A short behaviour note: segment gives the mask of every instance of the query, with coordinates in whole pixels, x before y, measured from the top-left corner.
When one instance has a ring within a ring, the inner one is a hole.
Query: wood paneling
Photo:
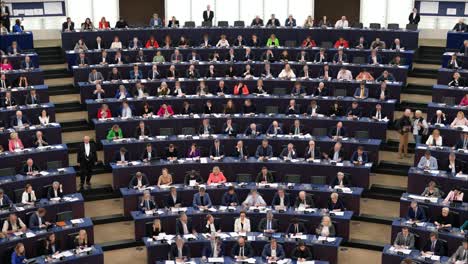
[[[148,25],[150,19],[154,13],[158,13],[161,18],[165,17],[164,16],[164,0],[119,0],[119,8],[120,16],[126,19],[130,25]]]
[[[360,0],[315,0],[314,17],[317,22],[325,15],[328,19],[330,21],[333,23],[344,15],[346,16],[351,25],[359,22],[360,14]]]

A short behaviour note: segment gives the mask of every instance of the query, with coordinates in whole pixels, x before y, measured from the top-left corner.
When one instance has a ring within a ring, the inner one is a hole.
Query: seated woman
[[[208,185],[213,184],[223,183],[227,182],[227,180],[223,173],[221,172],[219,167],[217,166],[215,166],[215,168],[214,166],[211,174],[210,172],[207,182]]]
[[[107,140],[112,140],[119,139],[123,138],[123,134],[122,130],[119,126],[118,124],[114,124],[110,130],[108,132],[107,137],[106,135]]]
[[[148,102],[145,102],[142,109],[141,115],[145,118],[146,118],[153,115],[154,113],[153,114],[153,109],[149,104]]]
[[[315,41],[313,40],[311,36],[307,36],[305,40],[302,42],[301,47],[304,48],[312,48],[317,46]]]
[[[99,119],[104,119],[111,118],[112,116],[112,114],[107,104],[102,104],[101,108],[98,110],[97,117]]]
[[[461,106],[468,106],[468,92],[461,100],[459,104]]]
[[[24,146],[21,140],[16,132],[12,132],[10,135],[9,144],[9,151],[12,152],[16,150],[20,150],[24,149]]]
[[[165,58],[162,54],[161,51],[157,51],[155,56],[153,58],[153,62],[159,63],[163,63],[165,62]]]
[[[172,40],[170,35],[166,35],[163,41],[163,48],[171,48],[173,45]]]
[[[434,197],[439,198],[442,196],[441,192],[434,181],[430,181],[428,184],[428,186],[426,187],[421,195],[421,196],[428,197]]]
[[[166,96],[170,95],[170,89],[167,84],[166,82],[162,82],[160,86],[157,88],[157,92],[158,96]]]
[[[189,46],[189,41],[186,37],[182,35],[179,40],[178,43],[178,47],[183,48],[188,48]]]
[[[216,47],[225,48],[229,48],[230,45],[229,44],[228,40],[226,39],[226,35],[222,34],[224,35],[221,35],[220,39],[216,45]]]
[[[172,184],[173,182],[172,175],[169,173],[167,168],[163,168],[162,170],[162,174],[159,176],[157,184],[159,186],[168,186]]]
[[[280,46],[279,41],[279,40],[276,36],[275,34],[271,34],[267,41],[266,46],[269,47],[276,47]]]
[[[81,38],[80,38],[75,45],[74,50],[75,52],[79,53],[88,51],[88,49],[83,39]]]
[[[278,78],[283,79],[289,79],[296,78],[296,76],[289,63],[286,63],[283,70],[281,72],[278,77]]]
[[[129,93],[124,85],[120,85],[118,91],[117,91],[115,96],[113,97],[120,100],[126,99],[124,98],[129,98],[131,97],[130,93]]]
[[[198,148],[196,143],[192,143],[192,144],[187,153],[187,158],[200,158],[201,154],[199,149]]]
[[[152,224],[151,229],[147,230],[147,237],[151,237],[155,238],[160,235],[159,234],[163,232],[162,229],[161,220],[159,219],[154,219]]]
[[[40,116],[38,117],[39,121],[39,122],[41,125],[45,125],[49,124],[50,117],[45,109],[44,108],[41,112]]]
[[[196,95],[200,96],[209,95],[210,93],[208,86],[206,86],[206,83],[203,79],[201,82],[200,80],[199,86],[198,86],[196,91]]]
[[[345,211],[345,207],[342,200],[339,197],[338,193],[335,193],[335,192],[330,195],[330,198],[328,202],[328,210],[331,212],[336,212]]]
[[[432,133],[428,138],[426,142],[426,145],[433,146],[441,146],[443,145],[442,136],[441,137],[440,132],[438,129],[434,129]]]
[[[288,51],[287,50],[283,50],[279,57],[280,61],[283,62],[288,62],[290,60]]]
[[[468,121],[465,117],[464,112],[460,111],[457,114],[456,118],[454,118],[454,119],[450,126],[451,127],[453,128],[459,126],[466,126],[468,125]]]
[[[25,254],[25,248],[23,243],[18,243],[15,247],[13,253],[12,251],[11,260],[11,264],[24,264],[26,259]]]
[[[3,57],[2,62],[0,66],[0,70],[3,71],[8,71],[13,70],[13,68],[11,64],[8,59],[9,58],[4,58]]]
[[[335,228],[329,216],[323,216],[322,220],[320,224],[316,229],[316,234],[320,236],[330,237],[334,237],[336,235]]]
[[[29,82],[27,76],[23,74],[22,74],[15,80],[14,84],[14,87],[21,87],[26,88],[24,87],[29,87]]]
[[[223,113],[226,114],[232,115],[236,113],[236,109],[232,99],[228,100],[225,107],[224,108]]]
[[[464,78],[462,78],[459,72],[454,72],[453,75],[452,79],[448,84],[448,86],[455,87],[461,87],[465,86],[465,82]]]
[[[108,29],[110,28],[110,24],[106,19],[105,17],[102,17],[99,23],[99,29]]]
[[[25,187],[24,191],[22,194],[22,198],[21,203],[30,205],[34,205],[34,204],[37,200],[36,196],[31,184],[27,184]]]
[[[74,243],[76,248],[85,248],[90,246],[92,245],[89,243],[87,234],[86,230],[82,229],[83,230],[80,230],[78,234],[75,238]]]
[[[171,106],[166,104],[167,103],[163,103],[159,109],[157,113],[158,116],[163,117],[169,117],[175,114]]]
[[[86,18],[84,23],[81,24],[81,30],[85,31],[90,30],[94,30],[94,26],[90,19],[91,18]]]
[[[122,49],[123,47],[122,42],[120,41],[118,36],[115,36],[112,43],[111,44],[110,49]]]
[[[149,40],[146,42],[145,47],[146,48],[159,48],[159,44],[155,38],[154,36],[150,36]]]
[[[464,194],[459,187],[454,187],[448,194],[444,200],[443,203],[447,204],[454,201],[463,201],[463,198]]]

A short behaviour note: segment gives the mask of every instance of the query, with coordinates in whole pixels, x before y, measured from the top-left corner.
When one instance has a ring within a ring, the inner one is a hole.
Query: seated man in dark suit
[[[151,142],[150,144],[149,142],[146,146],[145,150],[142,154],[140,158],[143,162],[149,162],[156,159],[157,158],[157,154],[156,153],[152,148]]]
[[[287,209],[291,204],[289,196],[282,187],[278,187],[278,189],[273,198],[272,203],[272,207],[276,208]]]
[[[189,220],[187,216],[185,213],[181,213],[179,219],[176,220],[176,235],[177,235],[181,236],[190,234],[196,231],[193,228],[192,223],[190,219]]]
[[[202,224],[200,232],[202,233],[206,233],[210,234],[218,232],[221,232],[221,229],[219,224],[213,216],[214,215],[209,214],[207,216],[206,214],[205,220]]]
[[[7,206],[7,205],[11,205],[12,203],[11,199],[5,194],[3,189],[0,188],[0,207]]]
[[[182,205],[182,201],[180,196],[178,195],[177,190],[175,187],[170,187],[170,191],[169,195],[167,195],[165,203],[165,206],[169,208],[176,207],[176,208],[181,206]]]
[[[86,54],[84,52],[80,52],[75,64],[81,67],[87,66],[89,65],[89,61],[86,57]]]
[[[291,135],[295,135],[295,136],[307,134],[306,133],[304,126],[300,123],[300,120],[296,119],[293,124],[290,128],[289,133]]]
[[[236,136],[238,132],[238,130],[237,125],[233,123],[231,118],[228,118],[224,124],[221,132],[222,134],[232,136]]]
[[[333,148],[327,153],[324,152],[323,155],[324,159],[331,161],[340,162],[342,162],[344,159],[345,154],[343,150],[342,149],[342,145],[340,142],[336,142]]]
[[[231,253],[231,257],[237,260],[241,260],[253,257],[254,255],[254,251],[251,245],[247,242],[245,237],[241,236],[239,236],[238,241],[232,248]]]
[[[347,137],[347,132],[342,122],[338,122],[336,126],[331,129],[329,133],[329,137],[335,140],[339,139],[340,138]]]
[[[335,186],[344,187],[349,187],[351,186],[351,182],[350,181],[343,172],[338,172],[336,176],[332,181],[330,184],[330,185],[333,189]]]
[[[299,193],[294,205],[295,208],[303,207],[304,208],[315,208],[315,204],[311,195],[309,195],[304,191],[299,192]]]
[[[18,110],[15,115],[11,117],[10,126],[11,127],[18,127],[29,126],[30,124],[30,122],[28,118],[22,114],[22,111]]]
[[[203,119],[202,123],[203,124],[199,126],[198,133],[200,135],[209,135],[214,133],[214,129],[213,128],[210,124],[210,120],[208,119]]]
[[[121,147],[118,152],[115,153],[114,157],[114,161],[118,164],[125,164],[129,162],[130,161],[129,154],[126,148],[122,147]]]
[[[225,155],[224,148],[220,143],[219,139],[215,139],[213,146],[210,147],[210,152],[209,154],[211,159],[215,159],[216,158],[220,159],[224,158]]]
[[[202,252],[202,259],[215,258],[221,257],[224,256],[224,247],[221,238],[217,236],[212,235],[211,237],[210,235],[210,243],[205,245]]]
[[[271,238],[270,243],[265,245],[262,252],[262,258],[266,260],[267,260],[268,263],[276,263],[276,262],[286,257],[285,252],[282,245],[278,244],[276,238]]]
[[[32,158],[29,158],[26,162],[21,171],[23,175],[29,175],[27,176],[36,175],[38,172],[39,174],[40,169],[34,162]]]
[[[140,203],[139,202],[139,207],[140,211],[148,211],[156,209],[156,204],[151,196],[151,194],[149,190],[145,190],[143,193],[143,196]]]
[[[257,175],[256,180],[257,183],[265,183],[263,184],[269,183],[273,183],[275,182],[274,178],[272,174],[268,169],[266,166],[263,166],[261,170]]]
[[[178,262],[181,261],[188,261],[191,257],[190,249],[187,244],[185,244],[184,240],[181,238],[177,238],[175,244],[174,242],[171,246],[170,253],[171,260],[174,260]]]
[[[438,238],[438,233],[436,232],[431,232],[430,236],[430,240],[426,243],[422,250],[422,252],[428,255],[446,256],[445,255],[445,247],[444,243],[440,240]]]
[[[268,140],[264,139],[261,144],[261,145],[258,146],[255,153],[255,157],[260,160],[263,160],[268,159],[273,157],[273,150],[271,144],[270,146]]]
[[[299,234],[306,233],[307,231],[305,226],[304,223],[303,223],[296,218],[292,218],[294,219],[291,219],[291,223],[290,223],[286,232],[288,234]]]
[[[282,151],[280,154],[280,158],[281,158],[284,160],[289,160],[296,159],[298,156],[293,144],[291,143],[289,143]]]
[[[251,136],[255,137],[261,135],[262,132],[261,131],[257,126],[255,123],[251,123],[247,129],[245,130],[244,135],[247,136]]]
[[[307,147],[306,148],[304,156],[304,159],[308,160],[321,159],[320,150],[315,144],[315,141],[311,140],[310,140]]]
[[[450,209],[448,207],[444,207],[441,211],[441,214],[440,214],[435,217],[433,222],[435,226],[439,229],[450,229],[457,226],[456,223],[456,218],[455,220],[453,214],[450,213]]]
[[[146,125],[143,121],[140,121],[138,126],[136,127],[134,137],[138,139],[140,136],[143,137],[149,137],[151,136],[150,127]]]
[[[408,210],[406,218],[413,221],[418,222],[424,222],[427,220],[424,209],[419,207],[417,202],[416,201],[412,201]]]
[[[46,228],[46,227],[51,224],[45,220],[46,210],[46,209],[42,208],[38,208],[37,211],[32,214],[31,215],[29,219],[29,223],[28,227],[31,229],[39,229]]]
[[[40,104],[40,100],[39,95],[38,96],[35,89],[31,89],[29,93],[27,95],[25,99],[25,103],[28,105],[35,104]]]
[[[363,147],[361,146],[359,146],[355,152],[353,154],[351,158],[351,161],[356,165],[362,165],[367,163],[368,161],[368,156],[367,152],[365,152]]]
[[[128,188],[134,188],[132,189],[140,188],[144,188],[147,186],[149,186],[149,182],[146,175],[145,176],[142,172],[138,171],[132,178],[129,184]]]
[[[266,215],[266,217],[261,219],[258,225],[258,232],[271,233],[273,233],[277,231],[279,227],[279,224],[277,219],[274,219],[272,211],[268,211]]]
[[[415,239],[415,235],[409,232],[409,228],[407,226],[403,226],[402,229],[402,231],[398,233],[393,244],[394,247],[397,248],[410,249],[414,249]]]
[[[62,198],[64,194],[63,191],[63,187],[58,181],[54,181],[51,187],[49,187],[47,193],[47,197],[49,200],[53,198]]]
[[[362,117],[362,110],[359,106],[358,102],[354,101],[351,105],[347,110],[346,116],[347,114],[348,119],[358,119]]]

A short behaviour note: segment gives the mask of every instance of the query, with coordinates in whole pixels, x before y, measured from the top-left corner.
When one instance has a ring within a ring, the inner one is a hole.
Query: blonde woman
[[[442,146],[443,144],[442,135],[441,137],[440,132],[438,129],[434,129],[432,133],[428,138],[426,142],[426,145],[433,146]]]
[[[314,20],[310,14],[305,21],[304,23],[304,27],[306,28],[310,28],[314,26]]]
[[[173,183],[172,176],[168,171],[167,167],[162,169],[162,174],[159,176],[157,185],[160,186],[168,186],[172,184]]]
[[[75,246],[77,248],[85,248],[89,246],[88,243],[88,238],[86,230],[82,229],[83,230],[80,230],[78,234],[75,238],[75,242],[74,240]]]
[[[468,125],[468,121],[465,117],[464,113],[461,111],[460,110],[457,114],[456,118],[453,121],[450,126],[453,128],[457,126],[466,126]]]
[[[157,92],[159,96],[166,96],[170,95],[170,90],[166,82],[162,82],[160,86],[159,88],[158,86]]]
[[[16,132],[12,132],[10,135],[9,146],[9,151],[12,152],[18,149],[24,149],[24,146],[21,140]]]
[[[25,189],[22,195],[22,203],[25,204],[34,205],[37,199],[34,191],[31,184],[27,184],[25,187]]]
[[[162,233],[162,227],[160,219],[154,219],[152,226],[153,227],[149,230],[148,231],[147,236],[155,238],[155,237],[159,236],[160,233]]]
[[[321,223],[316,229],[316,234],[320,236],[330,237],[334,237],[336,234],[334,226],[332,223],[331,218],[328,216],[323,216]]]

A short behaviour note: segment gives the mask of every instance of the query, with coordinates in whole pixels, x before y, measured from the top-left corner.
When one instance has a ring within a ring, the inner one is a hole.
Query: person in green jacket
[[[279,44],[279,39],[275,37],[277,36],[275,34],[271,34],[269,39],[267,41],[266,46],[269,47],[277,47],[281,44]]]
[[[162,57],[161,51],[157,51],[156,55],[153,58],[153,62],[158,63],[164,63],[165,61],[165,59],[163,55]]]
[[[118,126],[120,125],[115,124],[109,131],[107,135],[107,140],[111,140],[123,138],[123,136],[122,129]]]

